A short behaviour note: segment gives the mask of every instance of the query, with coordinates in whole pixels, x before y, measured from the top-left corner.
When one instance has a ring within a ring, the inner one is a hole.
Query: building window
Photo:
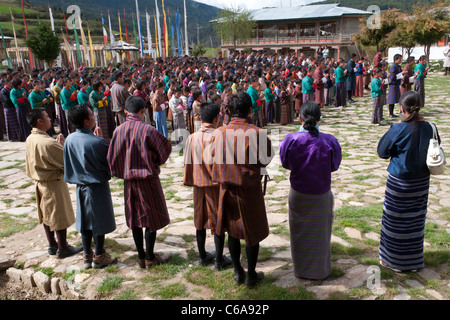
[[[326,23],[321,23],[320,26],[319,35],[322,36],[331,36],[336,34],[336,30],[337,30],[336,26],[336,22],[328,22]]]
[[[315,36],[316,34],[316,29],[315,24],[301,24],[299,30],[299,36],[302,37],[306,37]]]

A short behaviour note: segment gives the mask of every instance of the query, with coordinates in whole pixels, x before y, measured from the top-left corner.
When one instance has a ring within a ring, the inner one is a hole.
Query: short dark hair
[[[400,58],[402,58],[402,55],[400,54],[395,54],[393,58],[394,62]]]
[[[229,98],[228,105],[232,111],[232,116],[237,117],[243,118],[247,118],[250,108],[252,105],[252,103],[250,95],[245,92],[239,92],[235,94],[234,94]]]
[[[97,92],[99,88],[103,86],[103,83],[101,81],[97,80],[95,80],[92,86],[93,90]]]
[[[23,83],[21,79],[17,78],[13,80],[12,81],[12,87],[17,89],[19,85],[20,86]]]
[[[125,102],[125,109],[129,112],[135,114],[136,114],[141,110],[145,108],[146,106],[145,100],[138,96],[134,96],[134,95],[128,97]]]
[[[212,123],[215,118],[219,115],[220,111],[220,106],[214,103],[210,102],[205,102],[200,105],[200,115],[203,123]]]
[[[117,70],[118,71],[115,71],[113,75],[113,79],[116,81],[118,79],[122,76],[123,76],[123,73],[121,71]]]
[[[37,109],[33,109],[29,112],[28,112],[26,117],[27,119],[27,121],[32,128],[36,128],[37,124],[37,122],[39,119],[43,119],[44,114],[45,110],[44,109],[36,108]]]
[[[89,105],[86,103],[82,104],[80,104],[73,107],[69,109],[68,113],[68,117],[70,122],[76,129],[80,129],[84,128],[84,120],[88,120],[89,118]]]

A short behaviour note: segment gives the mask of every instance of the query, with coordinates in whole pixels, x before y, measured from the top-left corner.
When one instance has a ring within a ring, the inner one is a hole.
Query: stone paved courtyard
[[[59,260],[47,254],[47,244],[42,226],[38,224],[33,182],[24,174],[25,144],[0,141],[0,261],[11,261],[16,264],[7,274],[0,270],[0,300],[6,296],[10,299],[142,299],[317,299],[448,300],[450,296],[449,265],[450,215],[450,169],[448,164],[444,175],[431,177],[429,201],[425,237],[425,268],[415,273],[395,273],[378,264],[378,246],[388,161],[378,158],[376,151],[378,141],[390,126],[370,125],[371,103],[370,93],[365,90],[365,97],[343,108],[324,107],[320,131],[336,136],[342,147],[343,159],[340,169],[332,175],[332,188],[335,198],[335,214],[332,242],[332,275],[324,281],[299,280],[294,277],[290,251],[288,213],[289,172],[281,167],[278,152],[268,167],[272,179],[268,184],[265,199],[271,233],[268,238],[261,242],[260,259],[256,269],[265,272],[267,278],[254,290],[233,286],[232,269],[220,272],[211,267],[198,267],[193,211],[192,189],[183,185],[183,160],[175,152],[167,164],[162,167],[160,175],[172,222],[157,234],[156,250],[174,254],[176,258],[169,266],[141,271],[137,266],[137,256],[131,233],[125,223],[123,201],[123,181],[114,178],[110,182],[116,217],[117,229],[107,236],[107,250],[119,259],[119,264],[111,269],[82,271],[82,255]],[[450,158],[450,93],[450,77],[444,77],[442,72],[430,75],[426,81],[426,108],[422,111],[426,119],[437,124],[446,156]],[[53,287],[59,280],[62,292],[43,289],[33,283],[23,286],[29,273],[50,271]],[[272,125],[267,127],[276,148],[286,134],[298,130],[299,122],[288,126]],[[117,279],[120,284],[109,293],[98,290],[106,279]],[[68,243],[81,245],[80,237],[73,225],[69,230]],[[207,250],[214,250],[213,236],[208,235]],[[75,186],[70,185],[71,195],[75,209]],[[162,293],[177,288],[177,293],[167,296]],[[22,275],[15,278],[12,271]],[[221,283],[230,287],[223,290]]]

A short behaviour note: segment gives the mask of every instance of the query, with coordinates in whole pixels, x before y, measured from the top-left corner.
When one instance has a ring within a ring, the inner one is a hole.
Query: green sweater
[[[49,100],[48,99],[47,95],[42,91],[40,90],[37,92],[33,90],[30,94],[29,97],[29,101],[32,109],[41,108],[45,108],[46,106],[47,105],[43,103],[44,98],[45,99]]]
[[[89,100],[91,105],[92,108],[93,106],[94,111],[103,110],[105,105],[104,105],[102,100],[104,97],[103,93],[101,92],[99,93],[95,91],[92,91],[89,96]]]
[[[308,76],[305,76],[302,80],[302,93],[305,94],[314,93],[315,91],[314,87],[313,86],[313,79]]]
[[[265,101],[268,102],[273,101],[274,99],[273,93],[272,89],[268,88],[266,88],[264,92],[265,97]]]
[[[88,102],[89,100],[89,94],[87,92],[80,90],[77,95],[77,98],[78,104],[83,104]]]
[[[27,91],[23,88],[20,89],[20,90],[13,88],[10,93],[10,97],[15,107],[17,107],[22,104],[26,103],[26,102],[23,97],[23,92],[27,93]],[[28,97],[28,94],[27,95]]]
[[[252,86],[249,86],[248,90],[247,88],[247,94],[249,94],[251,98],[252,104],[252,110],[253,112],[257,111],[261,109],[258,105],[257,107],[257,100],[259,99],[259,95],[256,89],[255,90]]]
[[[371,82],[371,97],[377,97],[383,94],[384,92],[381,85],[382,84],[381,79],[374,77]]]
[[[425,76],[424,73],[426,68],[424,64],[418,63],[415,67],[414,72],[415,74],[418,70],[419,72],[417,78],[418,79],[424,79],[426,78],[426,74]]]
[[[344,73],[344,69],[339,66],[335,70],[335,83],[338,83],[346,81],[346,77],[347,77]]]
[[[68,89],[64,87],[61,91],[60,95],[61,103],[63,110],[68,110],[77,105],[78,104],[77,99],[77,98],[74,94],[73,96],[73,91],[69,90]]]

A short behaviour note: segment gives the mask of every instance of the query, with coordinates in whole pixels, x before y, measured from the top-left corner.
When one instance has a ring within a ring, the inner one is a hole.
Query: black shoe
[[[71,256],[80,252],[83,251],[83,247],[82,246],[76,247],[76,248],[69,245],[67,248],[62,250],[58,249],[56,254],[58,258],[65,258]]]
[[[215,265],[215,269],[218,271],[224,270],[228,267],[232,265],[232,262],[230,258],[225,256],[224,256],[221,261],[217,261],[216,259]]]
[[[397,118],[400,116],[393,114],[389,116],[389,118],[393,119],[391,118]]]
[[[245,271],[241,268],[241,270],[237,272],[235,270],[234,275],[234,280],[236,285],[241,285],[245,283],[245,279],[246,275]]]
[[[207,252],[205,257],[204,258],[200,258],[200,265],[205,266],[206,266],[213,262],[216,256],[216,255],[215,251],[211,252],[212,253]]]
[[[356,101],[352,99],[349,99],[348,102],[353,103],[357,102]]]
[[[56,255],[57,253],[58,247],[56,246],[49,246],[48,249],[48,254],[51,255]]]
[[[260,281],[264,278],[264,273],[262,272],[254,272],[256,273],[252,274],[247,273],[247,277],[245,281],[245,284],[247,288],[252,288]]]

